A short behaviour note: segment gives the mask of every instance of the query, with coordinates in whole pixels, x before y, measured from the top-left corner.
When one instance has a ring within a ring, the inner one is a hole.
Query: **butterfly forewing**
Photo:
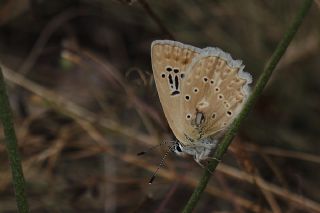
[[[201,50],[197,48],[177,42],[173,41],[166,40],[156,41],[152,42],[151,51],[152,65],[154,76],[155,81],[161,104],[170,127],[175,135],[180,142],[186,140],[183,131],[183,123],[181,123],[179,118],[181,109],[181,98],[182,90],[185,78],[187,74],[186,72],[187,68],[191,63],[193,58],[199,55]]]
[[[202,53],[198,56],[188,68],[184,84],[182,85],[180,122],[183,124],[184,134],[190,139],[191,143],[210,136],[216,136],[223,132],[238,114],[248,96],[249,91],[248,84],[251,83],[251,77],[248,73],[244,73],[241,61],[232,60],[230,56],[219,49],[213,48],[211,49],[204,49]]]

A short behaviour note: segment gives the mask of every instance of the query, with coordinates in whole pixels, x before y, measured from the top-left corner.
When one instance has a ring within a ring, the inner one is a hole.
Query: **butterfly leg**
[[[218,159],[214,157],[208,157],[206,158],[210,160],[214,160],[219,164],[221,161],[221,159]]]
[[[205,164],[198,159],[194,158],[194,159],[198,164],[199,165],[204,169],[205,169],[212,174],[213,174],[213,171],[209,170],[207,167],[209,163],[208,159],[209,160],[215,160],[218,164],[222,161],[221,160],[213,157],[207,157],[207,161],[204,162],[206,162]]]
[[[203,168],[205,169],[206,167],[206,165],[205,165],[200,161],[196,159],[194,159],[197,163],[199,165]]]
[[[195,160],[198,164],[199,165],[204,169],[205,169],[211,174],[212,174],[214,173],[207,168],[208,163],[204,164],[202,162],[198,161],[195,159]]]

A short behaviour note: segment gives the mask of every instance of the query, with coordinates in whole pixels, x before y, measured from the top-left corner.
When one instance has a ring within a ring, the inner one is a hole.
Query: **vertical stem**
[[[0,122],[2,123],[4,131],[6,148],[8,154],[12,175],[13,183],[15,194],[18,210],[19,213],[28,213],[29,211],[25,190],[25,182],[24,178],[21,164],[21,160],[17,145],[17,140],[16,136],[13,122],[13,118],[6,90],[4,79],[1,68],[0,66]]]
[[[275,50],[265,68],[259,78],[252,92],[238,117],[234,121],[231,125],[225,136],[215,152],[213,157],[216,159],[221,159],[224,154],[227,150],[238,130],[242,121],[243,121],[249,112],[253,105],[257,99],[261,94],[271,75],[295,35],[301,24],[304,18],[308,12],[312,4],[312,0],[305,0],[303,4],[297,14],[292,23],[277,46]],[[211,160],[200,181],[198,185],[189,199],[183,210],[183,213],[188,213],[192,212],[200,198],[212,174],[208,171],[214,171],[218,164],[218,160]]]

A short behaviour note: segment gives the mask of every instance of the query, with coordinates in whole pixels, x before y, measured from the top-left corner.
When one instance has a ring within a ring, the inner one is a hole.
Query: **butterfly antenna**
[[[143,151],[136,154],[139,156],[143,155],[151,151],[152,150],[157,148],[161,146],[161,144],[157,144],[159,145],[155,145],[149,148],[145,151]]]
[[[164,164],[166,158],[169,153],[170,152],[171,152],[174,146],[172,146],[174,145],[170,146],[168,150],[166,152],[162,158],[162,159],[158,166],[156,170],[153,174],[149,181],[149,185],[150,183],[151,185],[154,180],[157,174],[160,169]]]
[[[136,154],[139,156],[144,155],[145,154],[149,152],[150,152],[150,151],[162,146],[163,145],[167,144],[169,142],[164,141],[161,141],[160,144],[155,145],[149,148],[145,151],[143,151]],[[170,142],[172,141],[168,141]],[[171,147],[170,148],[171,150]]]

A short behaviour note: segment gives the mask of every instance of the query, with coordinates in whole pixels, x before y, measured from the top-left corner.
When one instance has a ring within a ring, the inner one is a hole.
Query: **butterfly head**
[[[187,154],[192,155],[196,162],[200,164],[202,164],[200,162],[207,159],[210,154],[214,149],[219,141],[217,139],[213,139],[209,137],[209,138],[200,139],[200,140],[191,145],[182,145],[184,144],[178,141],[175,141],[172,147],[172,151],[176,153],[176,154],[180,156],[184,156]]]

